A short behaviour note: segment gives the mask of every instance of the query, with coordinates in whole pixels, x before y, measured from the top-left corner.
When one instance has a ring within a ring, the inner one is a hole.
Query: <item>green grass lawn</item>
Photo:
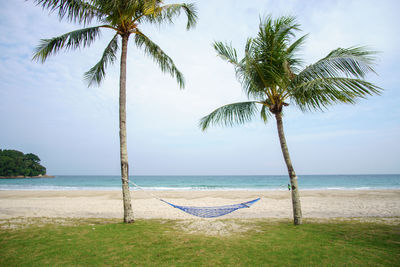
[[[140,220],[130,225],[110,221],[106,223],[98,218],[93,220],[73,221],[73,225],[67,226],[54,222],[50,224],[37,223],[14,229],[0,228],[0,266],[58,266],[62,265],[87,266],[208,266],[315,266],[400,266],[400,226],[373,223],[351,222],[341,222],[317,223],[307,222],[300,226],[295,226],[289,221],[274,222],[265,220],[233,221],[241,227],[251,229],[246,232],[236,233],[224,236],[211,236],[198,233],[187,233],[179,227],[179,221]]]

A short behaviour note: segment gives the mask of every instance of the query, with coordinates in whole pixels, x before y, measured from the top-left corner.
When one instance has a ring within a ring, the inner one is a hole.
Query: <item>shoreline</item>
[[[135,187],[130,187],[131,194],[133,192],[227,192],[237,192],[241,191],[258,192],[291,192],[287,189],[273,188],[268,188],[263,189],[257,188],[234,188],[202,189],[172,188],[162,188],[156,189],[153,187],[147,188],[143,186],[141,190]],[[1,188],[0,186],[0,191],[40,191],[44,192],[49,191],[86,191],[91,192],[95,191],[114,192],[121,192],[121,188],[107,187],[75,187],[60,187],[59,189],[54,187],[48,188],[45,187],[41,188],[22,188],[18,189],[14,188]],[[379,188],[361,187],[356,188],[302,188],[299,192],[318,191],[400,191],[400,188]]]
[[[262,198],[249,209],[241,209],[219,218],[223,219],[236,218],[246,219],[261,218],[292,218],[292,210],[291,195],[289,191],[268,190],[262,191],[237,190],[211,191],[204,190],[190,191],[138,191],[131,192],[134,215],[138,219],[201,219],[185,213],[162,202],[154,197],[160,198],[177,205],[192,206],[218,206],[236,204],[251,200],[260,197]],[[123,212],[121,191],[83,190],[50,190],[44,191],[22,190],[0,190],[0,219],[19,217],[56,217],[79,218],[122,218]],[[400,189],[390,189],[386,190],[301,190],[300,194],[303,214],[303,218],[384,217],[400,217]]]

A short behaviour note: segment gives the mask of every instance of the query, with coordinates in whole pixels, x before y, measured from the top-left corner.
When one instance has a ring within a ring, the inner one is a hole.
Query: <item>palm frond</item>
[[[40,44],[36,48],[34,53],[33,60],[44,62],[51,55],[56,53],[62,49],[75,49],[79,47],[84,47],[88,46],[95,41],[95,40],[99,35],[101,26],[86,28],[70,32],[54,38],[50,39],[42,39]]]
[[[278,43],[289,43],[289,42],[295,35],[295,31],[299,31],[300,30],[299,26],[301,26],[297,23],[296,22],[296,18],[293,16],[282,16],[274,21],[274,26],[275,38]]]
[[[296,23],[296,18],[292,16],[283,16],[273,20],[272,14],[260,19],[259,31],[257,36],[255,39],[259,46],[262,44],[263,47],[269,47],[275,50],[281,50],[288,46],[289,42],[295,35],[295,31],[298,31],[300,25]]]
[[[211,125],[215,125],[230,126],[241,124],[251,121],[254,116],[258,110],[256,104],[259,102],[252,101],[244,102],[229,104],[221,107],[215,110],[208,115],[202,118],[199,123],[200,128],[204,131]]]
[[[245,51],[245,57],[239,61],[236,50],[231,44],[220,42],[214,42],[213,45],[214,48],[220,58],[234,65],[236,77],[241,84],[244,91],[250,99],[251,97],[262,100],[265,98],[265,91],[264,89],[266,85],[259,74],[261,74],[257,70],[258,66],[254,66],[259,63],[255,59],[251,57],[251,52],[253,47],[252,43],[253,39],[249,38],[247,41]]]
[[[305,39],[307,38],[308,34],[307,34],[305,35],[304,35],[292,43],[287,49],[287,61],[289,64],[290,68],[293,73],[297,73],[300,71],[300,67],[303,63],[303,61],[302,59],[298,57],[297,53],[300,49],[304,43]]]
[[[365,47],[352,47],[350,48],[338,48],[329,53],[326,57],[307,67],[303,71],[298,74],[298,80],[311,80],[315,78],[326,77],[338,77],[342,76],[360,78],[364,78],[368,72],[376,73],[373,67],[375,63],[375,59],[374,55],[378,52],[366,50]]]
[[[100,3],[98,4],[105,13],[109,14],[108,20],[113,24],[121,24],[132,19],[136,22],[139,19],[145,16],[150,15],[154,13],[154,9],[159,7],[162,1],[156,0],[110,0],[106,1],[102,0],[95,0]]]
[[[367,50],[363,47],[353,47],[345,49],[341,48],[336,49],[329,53],[326,57],[307,67],[296,76],[289,88],[290,94],[298,106],[304,111],[308,110],[323,109],[330,105],[337,103],[347,103],[354,104],[357,98],[364,98],[369,95],[379,94],[383,89],[364,80],[367,73],[371,72],[375,73],[373,66],[376,60],[373,56],[376,52]]]
[[[180,88],[184,88],[184,79],[183,74],[179,71],[170,57],[156,44],[148,38],[148,37],[138,30],[136,30],[134,39],[135,43],[138,48],[144,48],[144,52],[152,58],[154,62],[158,64],[163,72],[167,72],[173,77],[175,77],[180,87]]]
[[[107,66],[114,63],[116,59],[116,54],[118,50],[118,34],[116,34],[106,47],[101,58],[99,62],[88,71],[84,74],[84,79],[88,82],[88,86],[91,86],[93,84],[100,85],[105,76],[105,71]]]
[[[161,6],[154,4],[150,1],[149,9],[148,7],[147,11],[148,15],[146,18],[149,22],[155,23],[159,23],[158,24],[167,22],[172,23],[174,19],[180,15],[183,10],[187,17],[187,27],[186,25],[187,30],[194,28],[197,22],[197,9],[193,3],[185,4],[187,3],[181,4],[172,4]]]
[[[263,104],[261,110],[260,114],[261,118],[265,124],[268,122],[269,118],[271,115],[271,114],[267,106]]]
[[[275,58],[279,56],[278,58],[286,53],[291,40],[295,35],[295,31],[299,31],[299,25],[295,21],[295,17],[289,16],[284,16],[274,20],[270,14],[265,19],[260,21],[259,31],[256,37],[253,41],[255,49],[254,51],[261,55],[265,58],[269,57],[270,59]]]
[[[301,47],[304,43],[305,39],[309,36],[308,35],[307,33],[306,35],[304,35],[295,41],[288,47],[286,51],[287,51],[288,54],[292,54],[293,52],[297,52]]]
[[[51,12],[57,12],[60,19],[66,18],[69,21],[82,23],[87,24],[91,22],[94,18],[99,19],[103,18],[106,14],[101,13],[98,8],[91,4],[93,1],[73,0],[32,0],[36,5],[40,6],[44,9],[48,9]]]
[[[308,81],[298,85],[296,87],[289,89],[290,96],[302,111],[323,110],[329,106],[338,103],[355,104],[358,98],[365,98],[368,96],[375,94],[380,94],[382,90],[381,88],[362,79],[343,78],[333,77],[335,78],[328,77],[330,78],[319,78]]]
[[[245,49],[245,54],[244,58],[242,58],[237,66],[235,66],[235,72],[237,80],[241,83],[242,87],[248,98],[253,98],[261,100],[265,99],[265,90],[268,85],[263,76],[260,72],[263,67],[262,65],[266,62],[258,56],[256,50],[257,50],[255,40],[254,38],[248,38],[246,42]]]
[[[249,38],[245,47],[245,56],[242,62],[247,67],[240,70],[240,80],[248,96],[258,99],[264,99],[267,93],[267,97],[278,97],[282,92],[286,86],[294,76],[301,64],[301,60],[296,57],[296,52],[304,41],[304,36],[290,43],[295,35],[295,31],[299,31],[299,26],[295,21],[295,17],[283,17],[273,20],[271,16],[267,16],[264,20],[260,22],[259,33],[255,38]],[[275,88],[279,88],[279,93]]]
[[[233,45],[229,44],[220,42],[215,42],[214,41],[213,46],[219,57],[228,62],[236,66],[239,65],[236,49],[231,46]]]

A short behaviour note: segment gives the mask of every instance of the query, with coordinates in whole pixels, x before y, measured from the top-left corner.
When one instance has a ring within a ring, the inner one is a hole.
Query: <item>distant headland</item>
[[[55,178],[52,176],[46,175],[46,168],[40,164],[40,158],[36,155],[31,153],[25,154],[19,151],[15,150],[0,150],[0,179],[37,178]]]
[[[55,178],[55,176],[49,175],[39,175],[35,176],[0,176],[0,179],[17,179],[34,178]]]

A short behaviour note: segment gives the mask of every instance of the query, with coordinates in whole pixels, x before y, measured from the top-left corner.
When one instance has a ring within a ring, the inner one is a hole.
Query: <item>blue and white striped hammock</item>
[[[219,217],[225,215],[242,208],[250,208],[251,205],[260,200],[260,198],[258,198],[247,202],[231,205],[220,206],[210,207],[202,207],[182,206],[176,205],[166,201],[162,199],[158,199],[161,201],[175,208],[177,208],[189,214],[199,217],[206,218],[210,218]]]

